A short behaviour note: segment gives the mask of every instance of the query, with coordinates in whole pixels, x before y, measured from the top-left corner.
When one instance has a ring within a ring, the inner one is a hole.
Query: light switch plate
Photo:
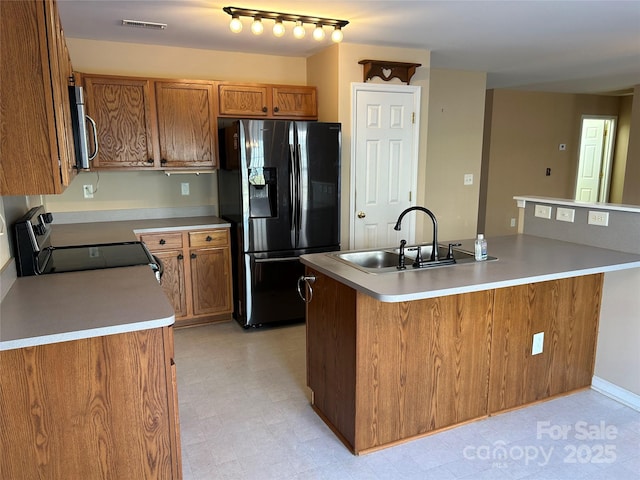
[[[608,226],[609,216],[609,212],[601,211],[588,211],[588,225]]]
[[[568,222],[574,222],[575,215],[575,211],[574,209],[558,207],[556,211],[556,220]]]
[[[532,355],[537,355],[543,352],[544,336],[544,332],[540,332],[533,335],[532,350]]]
[[[473,174],[465,174],[464,177],[464,185],[473,185]]]
[[[551,219],[552,210],[552,206],[540,205],[536,204],[535,207],[535,216],[540,218]]]
[[[187,196],[190,195],[190,185],[188,182],[185,182],[181,183],[181,193],[183,196]]]

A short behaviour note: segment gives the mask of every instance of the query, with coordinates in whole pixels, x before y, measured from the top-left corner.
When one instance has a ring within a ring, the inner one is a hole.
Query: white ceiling
[[[483,71],[488,73],[487,88],[518,88],[531,90],[579,93],[599,93],[619,91],[640,84],[640,0],[566,1],[541,0],[533,1],[517,0],[489,1],[477,0],[419,1],[325,0],[313,2],[289,1],[236,0],[232,3],[200,0],[57,0],[66,37],[153,44],[290,56],[310,56],[331,44],[329,38],[320,43],[311,38],[312,25],[307,25],[307,36],[301,40],[294,39],[290,32],[293,25],[286,22],[287,35],[276,39],[270,32],[272,22],[265,19],[265,33],[257,38],[249,30],[250,19],[243,17],[244,29],[237,35],[228,29],[230,17],[221,10],[225,6],[274,11],[345,20],[351,22],[344,29],[344,42],[352,43],[426,49],[432,51],[431,66],[437,68]],[[121,19],[141,20],[168,24],[167,30],[159,31],[121,26]]]

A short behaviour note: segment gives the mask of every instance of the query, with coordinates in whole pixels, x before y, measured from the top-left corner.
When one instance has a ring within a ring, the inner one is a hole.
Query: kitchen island
[[[593,371],[603,276],[605,272],[640,267],[640,255],[621,252],[527,235],[489,238],[489,254],[499,259],[424,270],[381,274],[370,274],[339,261],[332,253],[301,256],[309,275],[314,275],[313,294],[307,306],[307,382],[312,392],[313,408],[353,453],[361,454],[589,386]],[[543,333],[539,355],[532,353],[534,334]],[[473,241],[463,241],[462,249],[472,249]]]

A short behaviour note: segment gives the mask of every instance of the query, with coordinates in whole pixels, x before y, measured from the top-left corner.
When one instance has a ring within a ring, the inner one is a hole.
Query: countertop
[[[611,271],[640,267],[640,255],[633,254],[528,235],[513,235],[500,237],[488,238],[488,254],[499,259],[495,261],[469,263],[452,266],[415,270],[408,267],[406,271],[378,274],[367,273],[337,260],[331,253],[323,253],[304,255],[300,257],[302,263],[334,279],[383,302],[399,302],[464,293]],[[463,240],[461,249],[473,252],[473,240]]]
[[[5,350],[154,328],[174,324],[175,318],[173,310],[150,268],[146,266],[139,266],[15,278],[11,279],[12,285],[0,304],[0,351]],[[192,230],[230,227],[229,223],[215,216],[98,222],[52,225],[51,240],[54,246],[123,242],[136,240],[136,234],[163,231]]]
[[[228,228],[231,224],[215,216],[202,216],[198,217],[139,220],[114,221],[68,224],[52,224],[51,241],[53,246],[74,245],[83,245],[95,243],[111,243],[136,240],[136,234],[166,231],[171,231],[222,228]]]

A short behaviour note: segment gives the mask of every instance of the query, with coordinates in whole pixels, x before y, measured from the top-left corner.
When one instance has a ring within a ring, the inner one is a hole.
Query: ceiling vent
[[[135,20],[130,20],[122,19],[122,25],[125,26],[153,29],[154,30],[164,30],[167,28],[167,24],[161,23],[152,22]]]

